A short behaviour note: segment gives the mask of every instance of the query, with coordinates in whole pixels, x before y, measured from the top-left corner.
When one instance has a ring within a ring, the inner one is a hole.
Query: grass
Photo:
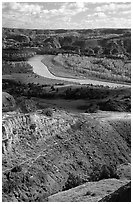
[[[52,55],[44,55],[44,57],[42,61],[42,63],[44,63],[52,74],[56,76],[68,78],[82,78],[82,75],[79,75],[75,70],[75,73],[71,73],[73,72],[69,69],[65,69],[65,67],[60,64],[59,63],[54,61],[54,56]]]
[[[32,73],[13,73],[11,74],[7,74],[2,76],[3,79],[8,79],[13,80],[17,82],[19,82],[23,84],[28,84],[30,83],[42,85],[49,85],[47,86],[56,85],[60,85],[60,86],[64,85],[69,84],[69,82],[61,80],[52,79],[40,76],[36,74]],[[73,82],[70,84],[74,84]]]
[[[14,61],[4,61],[3,59],[2,64],[2,77],[3,79],[7,79],[14,80],[14,81],[19,82],[23,84],[34,83],[34,84],[45,85],[51,86],[52,85],[64,85],[69,84],[69,82],[62,80],[60,80],[52,79],[40,76],[34,73],[33,74],[33,69],[31,65],[30,65],[25,61],[16,62]],[[71,82],[71,84],[75,84],[77,83]]]

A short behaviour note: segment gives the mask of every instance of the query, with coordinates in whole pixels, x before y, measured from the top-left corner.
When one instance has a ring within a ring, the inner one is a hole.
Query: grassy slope
[[[119,59],[115,60],[113,59],[93,57],[82,56],[74,55],[58,55],[57,57],[56,55],[52,61],[52,62],[56,64],[57,62],[60,66],[60,64],[67,68],[68,70],[71,69],[71,71],[76,70],[77,72],[77,73],[81,74],[86,77],[99,78],[107,80],[113,80],[117,81],[118,80],[122,81],[126,81],[126,80],[130,82],[131,70],[131,63],[127,63],[126,61]],[[123,78],[120,77],[123,76]]]
[[[71,78],[79,78],[84,77],[80,74],[79,76],[79,74],[75,72],[76,73],[71,73],[73,72],[69,69],[64,69],[66,68],[62,65],[54,61],[53,60],[55,56],[53,55],[44,55],[44,57],[42,61],[42,63],[44,63],[52,74],[56,76],[63,77],[68,78],[66,77]]]
[[[4,80],[5,79],[12,79],[16,81],[17,82],[22,82],[20,83],[25,84],[32,83],[42,85],[50,85],[48,86],[52,85],[61,84],[59,83],[66,85],[64,84],[69,84],[69,82],[60,80],[53,79],[47,78],[34,74],[30,73],[32,74],[19,73],[21,74],[15,73],[10,74],[12,75],[4,75],[2,76]],[[70,84],[74,84],[73,82]]]
[[[125,83],[124,80],[117,81],[117,74],[118,76],[118,80],[124,72],[127,72],[126,75],[128,74],[128,78],[130,78],[130,76],[129,71],[130,73],[130,63],[125,69],[123,68],[124,64],[120,59],[120,63],[117,59],[116,61],[117,61],[116,66],[115,64],[116,67],[110,68],[112,64],[112,61],[116,62],[113,60],[100,60],[102,64],[103,61],[105,61],[104,64],[109,68],[107,69],[103,66],[102,69],[104,69],[100,72],[99,70],[102,65],[101,65],[100,65],[97,63],[93,64],[93,61],[99,61],[99,59],[97,58],[89,57],[82,57],[76,56],[77,60],[75,58],[74,61],[70,55],[70,57],[66,57],[66,60],[61,57],[50,55],[44,55],[44,57],[42,61],[47,67],[52,74],[56,76],[62,77],[75,78],[85,78],[97,80],[114,82],[117,83]],[[89,70],[88,66],[91,67],[92,71],[92,73],[96,71],[97,75],[97,76],[93,74],[89,74]],[[111,73],[112,75],[115,70],[116,74],[115,72],[116,78],[116,80],[114,80],[115,78],[111,80]],[[101,77],[101,73],[102,75],[105,71],[105,76]],[[110,73],[108,70],[109,69],[112,69]],[[118,69],[116,72],[117,67]],[[129,80],[128,82],[130,82],[130,79]],[[84,58],[86,59],[84,60],[83,58]],[[89,61],[90,59],[90,63]],[[121,64],[122,62],[122,66]],[[120,68],[120,72],[119,70]],[[107,72],[107,76],[106,74]],[[119,72],[119,76],[118,74]]]
[[[115,167],[121,163],[130,162],[130,114],[122,113],[111,114],[111,113],[102,115],[102,113],[89,115],[75,115],[63,112],[59,112],[59,119],[65,121],[70,125],[66,131],[65,126],[60,126],[60,128],[55,129],[55,124],[46,128],[39,125],[43,136],[42,138],[39,133],[30,134],[28,129],[23,128],[19,133],[15,140],[11,141],[11,147],[7,153],[8,157],[3,154],[3,169],[6,173],[3,173],[3,201],[45,201],[47,196],[64,189],[68,189],[76,186],[88,181],[94,181],[103,178],[115,177]],[[53,134],[51,137],[48,129],[53,126]],[[22,165],[19,164],[26,159],[31,159]],[[55,112],[53,116],[53,121],[58,114]],[[105,164],[107,168],[105,173],[103,170]],[[75,123],[72,126],[72,121]],[[12,168],[9,171],[8,168]]]

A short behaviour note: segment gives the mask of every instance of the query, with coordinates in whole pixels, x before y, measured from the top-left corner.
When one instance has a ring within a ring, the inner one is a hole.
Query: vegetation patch
[[[64,69],[64,74],[67,71],[71,72],[72,76],[76,76],[76,75],[88,78],[95,79],[101,79],[110,81],[125,82],[130,83],[131,81],[131,64],[127,62],[125,62],[121,59],[114,59],[100,58],[92,57],[82,56],[71,54],[72,55],[62,54],[64,55],[59,55],[55,57],[54,58],[53,64],[54,65],[59,67],[54,70],[53,68],[52,71],[56,75],[58,75],[58,70],[61,65],[62,67],[62,72]],[[55,64],[54,61],[58,63],[58,65]],[[51,66],[47,66],[50,67],[51,70]]]

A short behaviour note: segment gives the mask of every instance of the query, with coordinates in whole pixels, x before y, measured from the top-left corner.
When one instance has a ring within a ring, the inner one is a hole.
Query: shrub
[[[53,113],[52,109],[48,108],[43,110],[43,114],[49,117],[52,117]]]
[[[101,173],[99,178],[100,180],[103,179],[114,178],[118,178],[116,172],[116,168],[111,166],[103,165],[101,169]]]
[[[99,109],[99,105],[95,104],[90,104],[89,108],[86,110],[86,113],[96,113]]]
[[[118,180],[118,177],[116,171],[116,167],[114,166],[103,165],[101,166],[95,166],[93,169],[93,171],[90,176],[90,181],[96,181],[104,179],[113,178],[117,178]]]
[[[82,184],[83,183],[85,182],[78,176],[71,173],[69,173],[69,176],[67,180],[63,189],[63,191],[73,188]]]

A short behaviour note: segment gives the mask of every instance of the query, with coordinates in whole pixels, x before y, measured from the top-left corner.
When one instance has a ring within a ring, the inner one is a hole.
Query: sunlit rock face
[[[15,110],[16,106],[16,103],[14,98],[12,97],[14,96],[12,96],[6,92],[2,92],[2,111],[5,112],[11,111]]]

